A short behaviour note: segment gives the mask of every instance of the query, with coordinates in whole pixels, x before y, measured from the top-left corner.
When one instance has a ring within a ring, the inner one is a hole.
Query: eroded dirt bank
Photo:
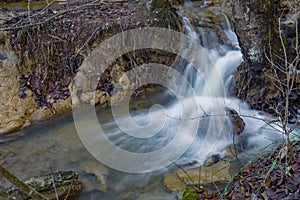
[[[131,29],[143,27],[161,27],[179,30],[180,25],[176,15],[171,6],[163,8],[150,9],[148,1],[142,0],[140,1],[72,1],[72,3],[54,7],[43,7],[42,9],[32,10],[29,15],[26,11],[13,12],[6,9],[1,9],[0,56],[1,67],[0,82],[0,97],[1,101],[0,110],[0,133],[7,133],[15,131],[33,122],[48,118],[54,115],[71,110],[71,102],[69,86],[83,61],[96,46],[106,39],[118,33]],[[89,103],[106,105],[110,103],[110,94],[121,75],[126,71],[137,65],[151,61],[171,65],[176,56],[165,52],[153,51],[147,49],[124,55],[114,62],[99,78],[97,97],[92,103],[89,94],[80,95]],[[141,91],[147,90],[146,86]]]

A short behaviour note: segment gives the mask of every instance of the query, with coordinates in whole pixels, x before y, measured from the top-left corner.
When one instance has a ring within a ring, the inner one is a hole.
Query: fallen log
[[[78,178],[78,174],[72,171],[65,171],[61,172],[51,173],[45,176],[41,176],[33,177],[23,182],[31,188],[32,188],[43,196],[50,200],[63,199],[67,199],[78,194],[82,191],[82,185]],[[12,199],[23,200],[34,199],[19,188],[15,186],[10,187],[0,191],[0,199]]]

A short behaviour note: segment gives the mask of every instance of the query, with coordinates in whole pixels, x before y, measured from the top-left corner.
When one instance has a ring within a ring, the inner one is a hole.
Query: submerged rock
[[[107,192],[108,187],[107,183],[107,179],[108,171],[104,166],[99,163],[100,162],[94,161],[96,162],[88,162],[87,165],[86,163],[84,168],[86,173],[91,174],[95,177],[98,187],[97,189],[103,192]]]

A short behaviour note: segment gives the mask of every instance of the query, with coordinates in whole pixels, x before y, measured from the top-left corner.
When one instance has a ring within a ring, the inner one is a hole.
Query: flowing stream
[[[236,110],[242,117],[246,124],[245,130],[236,142],[243,142],[245,152],[238,155],[242,158],[258,152],[280,139],[280,135],[268,127],[264,121],[256,118],[267,119],[261,112],[249,109],[248,105],[229,95],[232,82],[232,74],[243,59],[238,46],[237,39],[228,22],[224,26],[224,34],[231,40],[230,44],[221,44],[212,49],[207,47],[205,42],[211,36],[203,34],[199,36],[196,31],[200,27],[193,27],[185,17],[184,31],[192,39],[182,53],[191,57],[192,62],[188,63],[183,61],[178,65],[178,69],[188,82],[190,87],[185,87],[179,79],[175,78],[170,80],[170,84],[176,85],[176,91],[165,90],[146,99],[132,99],[131,108],[143,103],[145,109],[131,110],[130,115],[118,119],[118,126],[112,116],[112,112],[110,108],[98,110],[97,115],[107,137],[116,145],[125,150],[140,153],[147,153],[164,147],[175,140],[175,145],[171,146],[167,151],[163,151],[150,162],[142,161],[134,164],[146,169],[144,173],[137,174],[122,172],[104,166],[93,157],[83,145],[77,133],[71,113],[34,126],[23,130],[11,136],[1,136],[0,152],[0,162],[6,167],[22,179],[49,173],[53,171],[72,170],[79,172],[79,176],[84,184],[84,193],[75,199],[177,199],[176,195],[166,191],[162,182],[163,175],[176,168],[173,162],[179,165],[199,166],[213,155],[225,156],[225,151],[233,142],[233,125],[231,121],[226,115],[226,107]],[[130,126],[126,126],[126,131],[136,135],[142,130],[143,137],[136,138],[126,134],[120,127],[128,122],[129,118],[141,127],[146,127],[138,130]],[[158,158],[167,158],[169,164],[158,170],[151,170],[151,166]],[[85,118],[83,129],[92,130],[97,125]],[[184,152],[182,156],[173,156],[183,145]],[[2,187],[9,185],[1,176],[0,182]],[[112,159],[117,158],[113,151],[109,151]],[[134,163],[126,163],[126,158],[123,166],[129,166]],[[107,185],[103,184],[106,179]],[[151,126],[147,126],[150,122]]]

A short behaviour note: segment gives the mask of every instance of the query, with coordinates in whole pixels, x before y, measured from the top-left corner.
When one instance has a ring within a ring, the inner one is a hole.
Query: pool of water
[[[162,174],[165,173],[161,171],[145,174],[135,174],[125,173],[108,168],[103,165],[90,154],[83,145],[77,133],[74,123],[72,113],[71,113],[40,123],[11,135],[1,136],[0,141],[0,163],[21,179],[24,180],[31,177],[47,174],[51,172],[72,170],[79,173],[79,178],[83,183],[84,189],[82,194],[74,199],[173,199],[177,198],[175,194],[171,194],[163,187]],[[111,120],[111,108],[102,108],[97,111],[98,119],[104,123]],[[137,110],[152,102],[145,99],[140,99],[131,104],[132,110]],[[3,188],[11,185],[1,177],[0,185]],[[85,124],[90,124],[87,120]]]

